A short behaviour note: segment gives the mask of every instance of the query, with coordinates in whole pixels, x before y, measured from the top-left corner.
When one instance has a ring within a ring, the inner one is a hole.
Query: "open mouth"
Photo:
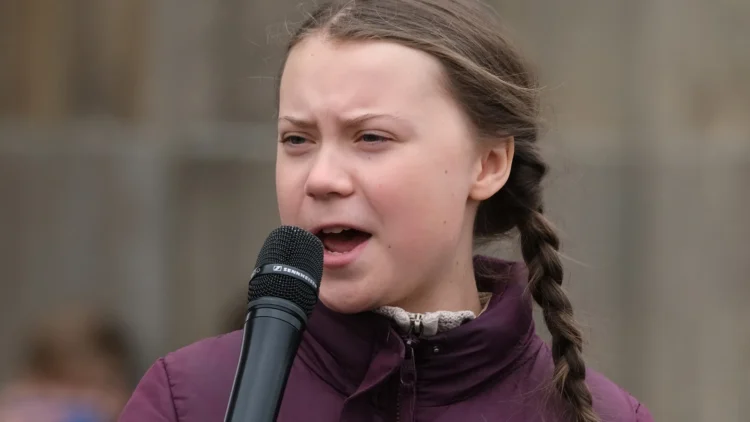
[[[316,234],[323,244],[326,252],[334,255],[341,254],[345,254],[352,251],[365,242],[373,235],[369,233],[352,228],[340,227],[333,227],[320,230]]]

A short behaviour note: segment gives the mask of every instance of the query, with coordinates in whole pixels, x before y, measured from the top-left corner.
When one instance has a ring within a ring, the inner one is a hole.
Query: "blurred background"
[[[0,0],[0,385],[13,386],[35,377],[89,364],[93,385],[110,385],[113,409],[157,357],[196,340],[232,330],[260,244],[277,222],[273,177],[275,146],[274,85],[288,28],[301,20],[309,2],[294,0]],[[547,188],[548,211],[563,233],[567,285],[587,334],[589,362],[645,402],[659,421],[749,421],[750,417],[750,176],[750,2],[741,0],[493,0],[511,35],[537,65],[546,87],[544,152],[554,169]],[[70,351],[81,349],[101,358],[71,364]],[[499,249],[504,255],[518,256],[512,247]]]

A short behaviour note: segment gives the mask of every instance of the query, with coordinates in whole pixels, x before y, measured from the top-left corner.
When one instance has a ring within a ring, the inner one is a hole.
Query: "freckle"
[[[443,222],[444,226],[447,222],[447,220],[444,220]]]
[[[448,174],[448,170],[446,168],[445,173],[446,174]]]
[[[391,245],[389,243],[388,248],[389,249],[391,249]]]

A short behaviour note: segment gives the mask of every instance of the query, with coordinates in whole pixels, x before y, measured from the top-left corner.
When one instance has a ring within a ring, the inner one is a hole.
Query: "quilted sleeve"
[[[654,419],[647,407],[633,398],[632,399],[635,410],[636,417],[635,422],[654,422]]]
[[[179,422],[176,412],[172,395],[172,388],[163,358],[159,358],[149,369],[142,378],[119,417],[118,422]]]

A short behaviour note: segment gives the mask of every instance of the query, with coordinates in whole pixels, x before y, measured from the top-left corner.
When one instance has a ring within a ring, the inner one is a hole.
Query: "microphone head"
[[[270,233],[262,247],[256,263],[256,272],[260,270],[251,280],[249,284],[248,300],[250,301],[263,297],[274,297],[288,300],[298,306],[309,318],[318,299],[318,290],[323,272],[323,260],[324,248],[322,243],[318,237],[307,231],[298,227],[290,226],[282,226],[275,229]],[[305,273],[301,276],[306,279],[312,278],[306,282],[297,277],[283,272],[269,271],[260,271],[265,266],[273,265],[290,267]]]

